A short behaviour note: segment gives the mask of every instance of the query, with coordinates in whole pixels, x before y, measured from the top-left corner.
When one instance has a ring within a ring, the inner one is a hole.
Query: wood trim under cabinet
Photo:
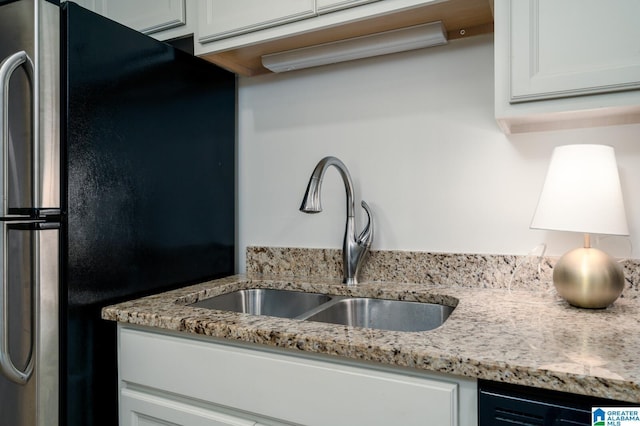
[[[442,3],[431,4],[359,21],[322,29],[281,39],[266,42],[226,51],[200,55],[205,59],[231,71],[244,76],[254,76],[271,72],[262,66],[261,59],[262,55],[352,38],[441,20],[447,31],[449,40],[469,37],[493,32],[493,11],[489,0],[450,0]]]

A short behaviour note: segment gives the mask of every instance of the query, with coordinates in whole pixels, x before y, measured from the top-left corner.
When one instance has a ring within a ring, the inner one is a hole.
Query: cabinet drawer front
[[[640,14],[640,2],[633,0],[624,0],[613,2],[604,2],[597,0],[565,0],[561,2],[550,0],[512,0],[510,4],[511,78],[511,102],[568,97],[580,95],[620,91],[640,88],[640,55],[637,42],[640,38],[640,27],[637,23],[637,18]]]
[[[315,0],[272,0],[268,1],[260,0],[207,0],[200,3],[199,18],[199,41],[204,43],[245,33],[310,17],[316,15]]]
[[[400,424],[404,426],[417,425],[457,425],[457,384],[444,381],[368,369],[268,352],[173,336],[162,335],[121,327],[120,338],[120,379],[126,383],[136,384],[195,398],[231,408],[281,420],[306,425],[381,425]]]

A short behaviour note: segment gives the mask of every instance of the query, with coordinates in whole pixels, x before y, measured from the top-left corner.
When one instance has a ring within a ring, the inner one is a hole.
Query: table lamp
[[[562,256],[555,265],[553,272],[553,281],[559,295],[572,305],[584,308],[605,308],[616,300],[624,288],[624,274],[621,265],[604,252],[590,246],[590,234],[621,235],[628,235],[628,228],[614,150],[611,146],[599,145],[579,145],[557,146],[553,152],[541,195],[530,228],[537,229],[567,231],[584,233],[584,247],[572,250]]]

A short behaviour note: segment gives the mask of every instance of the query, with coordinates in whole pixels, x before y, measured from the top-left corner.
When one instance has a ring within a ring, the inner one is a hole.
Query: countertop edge
[[[102,311],[102,319],[128,324],[145,326],[201,336],[208,336],[266,346],[334,356],[420,370],[522,385],[630,402],[639,402],[640,388],[638,381],[604,377],[591,374],[580,374],[505,360],[476,356],[465,351],[463,346],[455,347],[453,341],[447,348],[422,346],[413,348],[408,344],[398,343],[399,332],[386,332],[276,318],[207,310],[184,306],[195,297],[207,297],[241,288],[256,287],[313,289],[349,292],[354,292],[337,282],[271,277],[248,277],[244,275],[233,276],[106,307]],[[425,294],[455,297],[458,293],[463,294],[494,290],[476,290],[391,284],[392,290],[379,291],[385,286],[381,283],[368,283],[356,290],[369,294],[374,290],[377,296],[418,298]],[[534,292],[531,297],[539,297]]]

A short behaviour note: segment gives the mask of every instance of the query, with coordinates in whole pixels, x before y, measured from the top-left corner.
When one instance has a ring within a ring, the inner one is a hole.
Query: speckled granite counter
[[[512,290],[403,283],[365,282],[353,288],[347,288],[336,278],[324,280],[288,278],[270,279],[234,276],[107,307],[103,311],[103,319],[297,350],[319,353],[457,375],[512,383],[640,403],[640,332],[640,300],[635,297],[622,298],[609,308],[595,311],[572,308],[549,291]],[[352,328],[328,324],[225,312],[186,306],[194,301],[242,288],[274,288],[313,291],[331,294],[369,296],[392,299],[443,303],[457,307],[442,327],[431,331],[408,333]]]

